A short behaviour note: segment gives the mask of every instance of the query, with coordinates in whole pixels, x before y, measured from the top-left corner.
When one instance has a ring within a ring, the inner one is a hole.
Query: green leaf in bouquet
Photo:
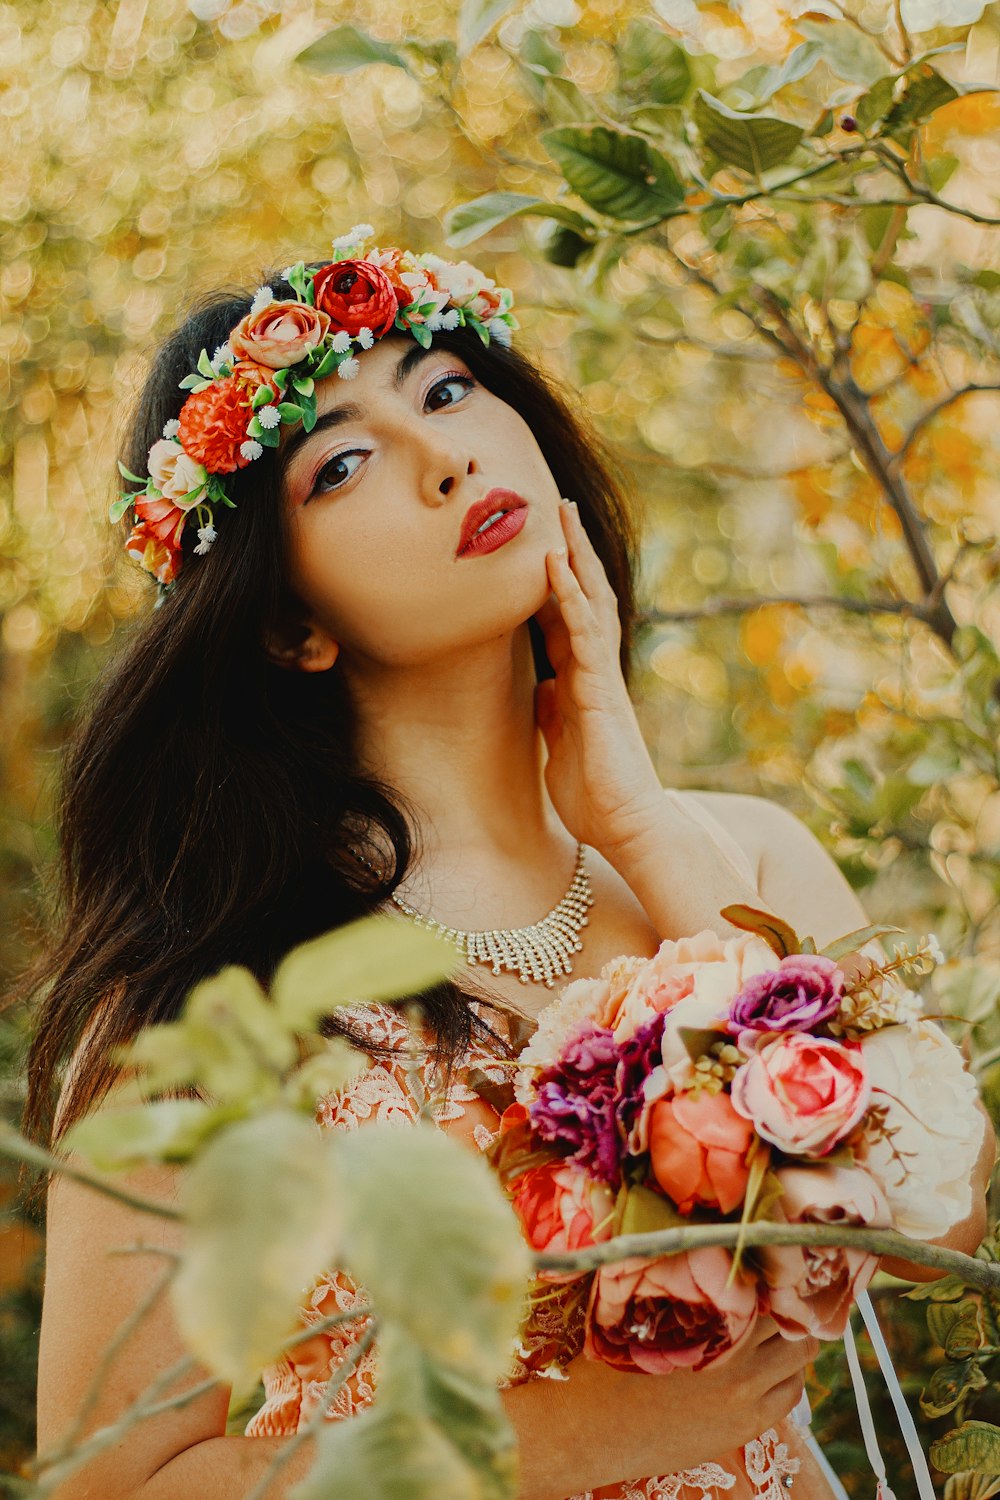
[[[971,1471],[993,1478],[1000,1473],[1000,1428],[989,1423],[971,1419],[931,1444],[929,1455],[933,1465],[944,1473]]]
[[[615,219],[626,221],[656,220],[677,212],[684,203],[684,188],[672,163],[644,137],[602,125],[585,127],[565,126],[545,131],[541,136],[542,143],[561,169],[570,186],[590,207]]]
[[[381,1315],[403,1327],[428,1355],[462,1367],[483,1379],[497,1379],[506,1369],[531,1272],[531,1257],[505,1196],[485,1160],[431,1125],[405,1129],[374,1123],[338,1139],[337,1158],[342,1190],[344,1264],[369,1290]]]
[[[449,941],[428,930],[391,915],[376,914],[353,922],[293,949],[279,965],[270,988],[274,1004],[286,1023],[302,1030],[311,1030],[322,1015],[348,1004],[394,1000],[419,993],[449,977],[461,961],[458,949]]]
[[[732,1252],[732,1263],[726,1285],[732,1284],[739,1272],[744,1254],[746,1228],[758,1217],[757,1206],[765,1190],[765,1184],[769,1174],[771,1156],[770,1147],[756,1136],[751,1144],[747,1157],[747,1162],[749,1169],[746,1190],[740,1219],[737,1239]]]
[[[924,1416],[935,1419],[950,1413],[969,1392],[983,1389],[987,1382],[980,1365],[974,1360],[967,1359],[960,1361],[947,1363],[936,1368],[920,1397],[920,1408]]]
[[[687,1052],[692,1062],[696,1062],[702,1057],[710,1053],[712,1047],[723,1041],[730,1040],[729,1035],[719,1029],[687,1027],[677,1027],[677,1036]]]
[[[694,102],[693,117],[704,147],[725,163],[734,166],[757,178],[766,169],[786,163],[803,137],[804,127],[766,112],[749,114],[732,109],[703,89],[698,89]]]
[[[563,224],[584,236],[593,235],[596,227],[586,217],[566,205],[525,194],[510,192],[493,192],[457,206],[446,215],[445,222],[448,243],[457,247],[465,246],[512,218],[535,216],[553,220]]]
[[[781,957],[802,951],[800,941],[795,931],[787,922],[775,915],[742,903],[735,903],[720,910],[720,916],[742,930],[756,933]]]
[[[202,349],[199,355],[196,368],[199,374],[202,376],[210,383],[215,379],[215,371],[210,358],[206,350]]]
[[[200,1100],[183,1098],[153,1101],[131,1108],[109,1108],[89,1115],[74,1124],[65,1135],[66,1150],[81,1152],[97,1170],[109,1172],[128,1169],[153,1162],[180,1162],[188,1160],[214,1131],[238,1118],[241,1111],[231,1106],[214,1106]]]
[[[970,1471],[963,1471],[949,1477],[945,1484],[943,1500],[991,1500],[1000,1493],[1000,1474],[992,1478],[988,1475],[978,1475]]]
[[[122,476],[129,481],[145,487],[148,481],[148,476],[144,478],[137,475],[128,470],[122,462],[118,461],[117,467]]]
[[[318,1131],[313,1120],[286,1110],[269,1110],[219,1131],[185,1171],[179,1199],[187,1227],[182,1258],[172,1289],[175,1318],[188,1346],[213,1373],[243,1394],[256,1384],[261,1368],[277,1355],[296,1327],[302,1294],[314,1279],[336,1261],[344,1193],[334,1171],[335,1138]]]
[[[112,524],[119,522],[126,513],[131,507],[136,497],[132,495],[123,495],[109,506],[108,516],[109,520]]]
[[[688,1225],[692,1222],[690,1216],[685,1217],[665,1194],[649,1186],[637,1183],[630,1186],[623,1186],[618,1195],[615,1211],[615,1235],[652,1233]]]
[[[904,932],[901,928],[884,924],[875,924],[847,934],[833,941],[820,950],[821,955],[835,961],[858,950],[866,944],[891,934]]]
[[[349,24],[342,24],[325,33],[295,55],[295,60],[313,72],[343,74],[376,63],[382,63],[410,71],[405,57],[392,46]]]

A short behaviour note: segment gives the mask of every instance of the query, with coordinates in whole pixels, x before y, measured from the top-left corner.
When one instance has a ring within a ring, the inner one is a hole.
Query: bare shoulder
[[[868,922],[868,917],[856,894],[823,842],[801,818],[777,801],[750,794],[698,790],[692,793],[709,813],[716,817],[740,844],[757,873],[758,890],[771,909],[791,923],[801,935],[812,935],[821,945]]]

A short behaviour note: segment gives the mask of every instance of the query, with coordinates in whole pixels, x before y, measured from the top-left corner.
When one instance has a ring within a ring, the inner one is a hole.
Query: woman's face
[[[282,440],[289,539],[289,584],[314,622],[351,656],[394,666],[414,665],[509,633],[540,609],[549,593],[545,553],[563,544],[557,485],[528,425],[511,407],[480,384],[459,355],[433,346],[425,352],[410,336],[388,336],[358,356],[359,372],[351,382],[332,376],[317,384],[317,424],[311,435],[294,428]],[[493,540],[509,537],[493,550],[460,550],[463,528],[478,527],[487,514],[517,505],[512,495],[487,498],[494,489],[512,492],[527,504],[518,516],[524,525],[501,521]],[[471,507],[487,500],[485,514],[466,519]]]

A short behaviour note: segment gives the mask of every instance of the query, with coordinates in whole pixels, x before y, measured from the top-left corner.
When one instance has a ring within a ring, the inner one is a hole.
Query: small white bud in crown
[[[280,416],[277,407],[272,404],[268,404],[259,408],[255,414],[262,429],[269,430],[279,426]]]
[[[355,336],[355,341],[362,349],[367,350],[371,348],[375,341],[373,331],[366,326],[361,328]]]
[[[333,251],[338,251],[351,248],[374,236],[374,228],[369,224],[361,223],[354,226],[346,234],[336,237],[332,242]]]
[[[178,419],[169,419],[164,425],[162,432],[163,437],[168,439],[177,437],[179,430],[180,424]]]
[[[339,330],[333,337],[331,341],[331,348],[337,353],[345,353],[349,351],[351,346],[351,337],[346,330]]]
[[[198,544],[194,550],[195,555],[205,555],[209,550],[217,538],[217,533],[212,524],[199,528],[197,535],[198,537]]]
[[[337,367],[337,374],[341,379],[348,380],[353,380],[357,375],[360,367],[359,362],[356,358],[350,357],[340,363]]]
[[[241,456],[250,461],[256,460],[262,454],[263,450],[262,445],[254,439],[248,439],[240,445],[240,452]]]

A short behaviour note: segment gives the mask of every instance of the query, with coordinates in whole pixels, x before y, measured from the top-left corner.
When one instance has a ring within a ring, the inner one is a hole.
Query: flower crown
[[[518,321],[510,311],[514,296],[466,261],[449,262],[434,254],[416,254],[398,247],[366,247],[375,231],[364,223],[333,241],[334,259],[314,271],[299,262],[282,273],[295,298],[279,299],[266,284],[257,291],[250,308],[212,357],[203,349],[194,372],[179,383],[191,394],[148,452],[148,477],[137,476],[118,463],[123,478],[143,488],[122,493],[110,508],[110,521],[117,523],[131,510],[132,528],[125,544],[128,554],[158,581],[161,599],[181,569],[181,537],[192,513],[199,523],[194,554],[205,555],[216,540],[215,506],[236,507],[223,477],[251,464],[268,447],[278,447],[280,423],[301,423],[307,433],[316,423],[315,381],[335,373],[343,380],[353,379],[359,370],[357,355],[394,329],[409,332],[426,349],[434,332],[471,326],[483,341],[509,346]]]

